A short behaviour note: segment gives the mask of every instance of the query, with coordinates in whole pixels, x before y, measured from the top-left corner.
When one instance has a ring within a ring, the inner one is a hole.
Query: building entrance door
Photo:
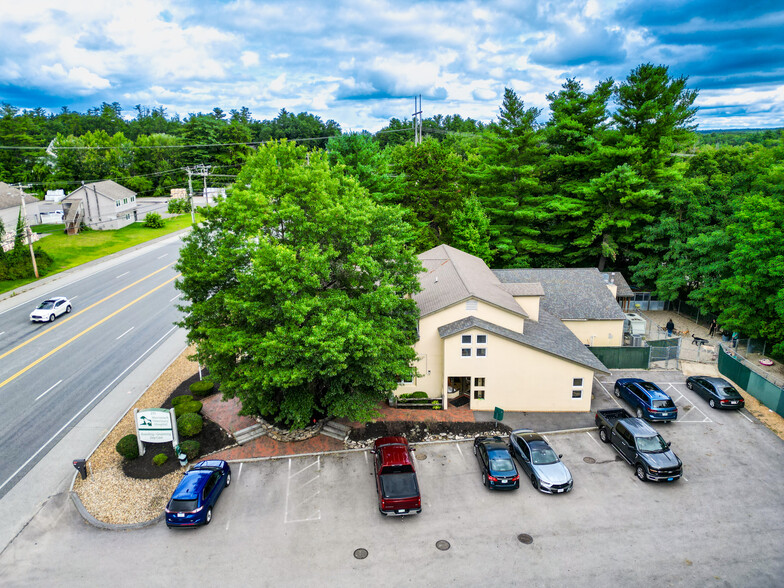
[[[470,402],[470,390],[471,378],[467,376],[451,376],[447,378],[447,396],[451,406],[461,406]]]

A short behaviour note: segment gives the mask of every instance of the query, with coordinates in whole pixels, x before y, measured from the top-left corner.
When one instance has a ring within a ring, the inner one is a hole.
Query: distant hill
[[[700,130],[696,131],[700,144],[720,146],[725,145],[742,145],[746,143],[772,145],[781,141],[784,128],[756,128],[752,129],[732,129]]]

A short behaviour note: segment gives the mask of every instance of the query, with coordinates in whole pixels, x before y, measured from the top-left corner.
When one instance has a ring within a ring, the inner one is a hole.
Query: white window
[[[481,399],[483,400],[485,397],[485,391],[484,389],[480,390],[475,388],[473,397],[478,400]]]
[[[477,377],[478,378],[474,378],[474,386],[477,387],[484,387],[485,385],[485,379],[486,378],[482,377],[481,378]]]
[[[462,335],[462,336],[461,340],[462,344],[466,344],[470,345],[472,342],[472,336],[470,335]]]
[[[130,200],[132,201],[130,202],[134,202],[135,200],[135,196],[132,196]]]
[[[477,344],[486,344],[487,340],[487,336],[485,335],[477,335],[476,340]]]
[[[414,380],[414,378],[413,371],[406,374],[404,374],[401,378],[399,384],[413,384]]]
[[[463,348],[462,347],[461,352],[462,357],[471,357],[471,348]]]
[[[572,399],[578,399],[582,397],[583,387],[583,378],[574,378],[572,388]]]
[[[124,198],[123,200],[123,204],[127,204],[128,202],[128,198]]]
[[[486,357],[487,353],[487,349],[483,347],[481,347],[476,349],[476,356],[479,357]]]
[[[115,203],[116,207],[120,207],[121,206],[121,202],[120,200],[116,200]]]

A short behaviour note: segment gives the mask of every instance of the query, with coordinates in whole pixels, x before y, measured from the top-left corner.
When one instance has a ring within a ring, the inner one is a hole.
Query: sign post
[[[499,407],[495,407],[494,410],[494,418],[496,421],[497,426],[501,420],[502,421],[504,417],[504,410]]]
[[[153,408],[141,410],[134,408],[134,419],[139,449],[139,456],[144,455],[145,451],[144,442],[155,443],[163,443],[171,441],[175,449],[179,443],[178,434],[176,424],[176,417],[174,409]]]

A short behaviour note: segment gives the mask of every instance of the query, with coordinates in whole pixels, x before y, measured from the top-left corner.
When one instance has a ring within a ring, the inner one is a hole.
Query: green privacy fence
[[[643,347],[589,347],[596,357],[609,369],[648,369],[649,365],[651,349],[650,347],[645,346]]]
[[[680,343],[679,338],[671,338],[667,339],[651,340],[646,341],[646,344],[651,347],[678,347]]]
[[[733,381],[738,386],[761,402],[766,406],[780,415],[784,417],[784,390],[774,384],[744,365],[740,359],[725,352],[724,348],[720,346],[718,361],[719,372]]]

